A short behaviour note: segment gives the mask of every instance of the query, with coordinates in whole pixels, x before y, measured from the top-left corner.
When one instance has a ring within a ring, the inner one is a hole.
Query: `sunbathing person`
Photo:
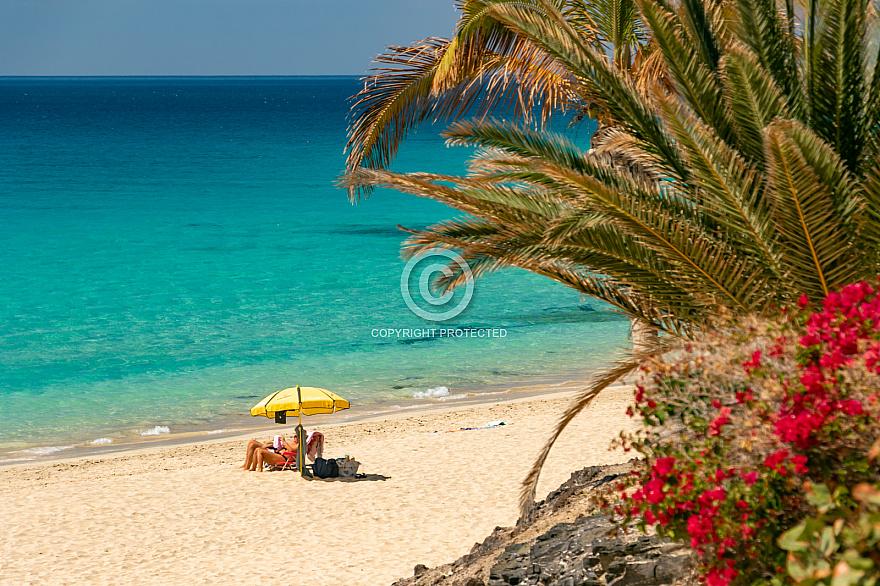
[[[278,463],[282,463],[286,460],[291,460],[296,457],[297,447],[297,441],[296,437],[292,446],[283,436],[279,436],[281,447],[277,448],[273,446],[273,442],[262,443],[255,439],[249,441],[246,451],[246,457],[244,463],[239,467],[245,470],[250,471],[258,470],[262,472],[262,465],[264,461],[271,464]]]
[[[246,457],[243,464],[238,467],[242,469],[249,469],[253,458],[255,450],[264,448],[268,449],[273,447],[272,441],[264,443],[252,438],[248,443],[246,450]]]
[[[249,471],[254,471],[263,472],[264,468],[264,464],[275,465],[294,461],[298,455],[295,449],[291,450],[288,445],[285,445],[286,451],[275,452],[267,449],[261,449],[255,450],[255,459]]]

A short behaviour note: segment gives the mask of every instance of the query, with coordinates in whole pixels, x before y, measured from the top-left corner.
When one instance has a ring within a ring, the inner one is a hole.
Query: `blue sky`
[[[370,65],[370,60],[388,44],[406,44],[430,36],[450,36],[457,18],[453,0],[0,0],[0,75],[276,75],[363,74]]]

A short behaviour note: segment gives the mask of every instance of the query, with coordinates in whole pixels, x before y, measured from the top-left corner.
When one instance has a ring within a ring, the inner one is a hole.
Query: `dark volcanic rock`
[[[496,564],[491,568],[488,586],[524,585],[571,586],[633,586],[670,584],[686,577],[691,567],[691,551],[677,544],[664,542],[655,536],[632,535],[621,537],[608,537],[611,526],[604,515],[582,517],[574,523],[564,523],[557,525],[531,542],[508,546],[498,558]]]

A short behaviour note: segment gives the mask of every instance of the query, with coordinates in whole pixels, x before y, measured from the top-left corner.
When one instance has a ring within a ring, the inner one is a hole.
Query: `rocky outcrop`
[[[606,516],[595,513],[587,495],[631,470],[628,464],[604,467],[589,467],[573,474],[570,479],[538,505],[531,515],[512,528],[497,527],[484,542],[475,544],[470,553],[453,563],[433,568],[417,565],[413,577],[395,582],[393,586],[426,586],[430,585],[469,586],[540,585],[545,586],[660,586],[679,582],[689,576],[693,560],[691,551],[678,544],[666,542],[658,537],[632,533],[621,536],[610,536],[611,526]]]
[[[671,584],[684,578],[690,569],[690,551],[677,544],[667,543],[654,536],[632,535],[628,537],[608,537],[612,528],[605,516],[594,515],[581,518],[573,523],[561,523],[531,541],[506,547],[490,570],[487,586],[526,585],[586,586],[631,586]]]

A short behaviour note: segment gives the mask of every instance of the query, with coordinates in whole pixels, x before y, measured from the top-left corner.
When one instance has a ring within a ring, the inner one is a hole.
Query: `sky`
[[[405,45],[430,36],[451,36],[457,17],[453,0],[0,0],[0,76],[203,75],[361,75],[370,67],[370,61],[388,45]]]

